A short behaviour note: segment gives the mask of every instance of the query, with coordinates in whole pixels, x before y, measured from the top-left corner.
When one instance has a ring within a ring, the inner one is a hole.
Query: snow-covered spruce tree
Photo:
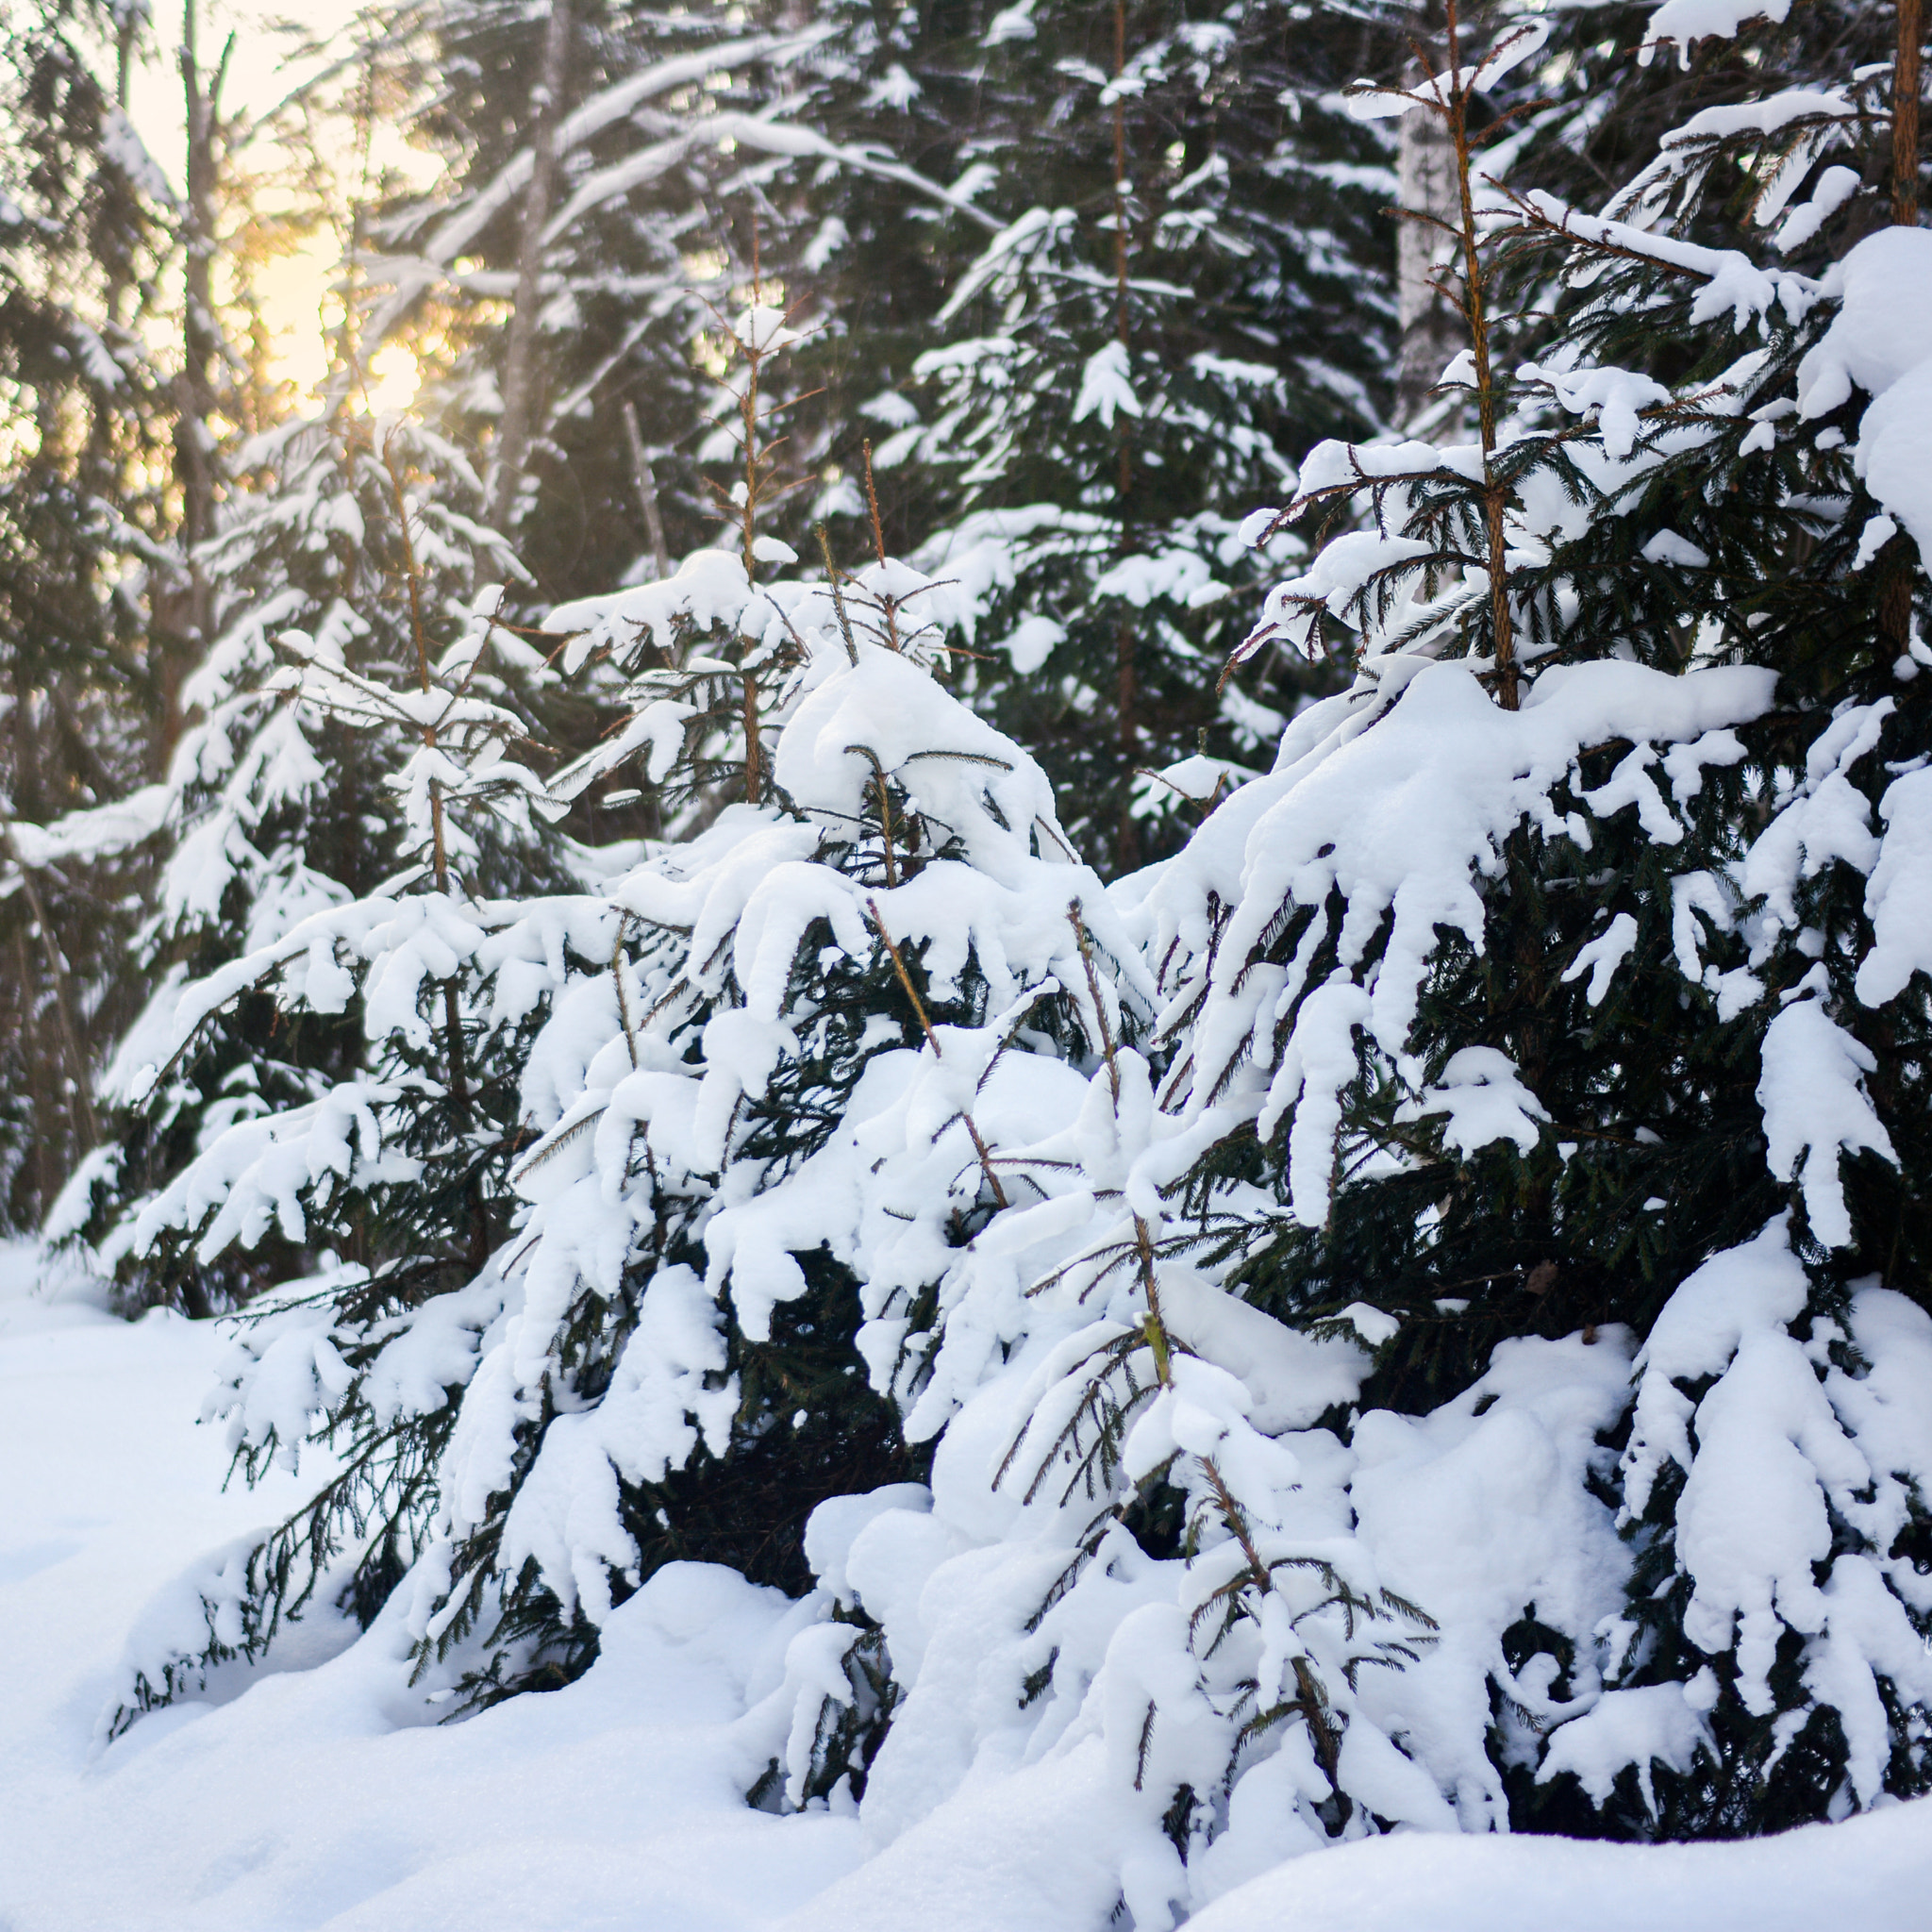
[[[366,1044],[343,1004],[282,1002],[266,987],[248,986],[182,1027],[179,1008],[215,974],[274,948],[306,919],[362,900],[409,866],[414,836],[384,783],[420,746],[420,723],[397,710],[341,716],[332,687],[292,680],[276,670],[282,641],[355,678],[391,681],[411,675],[416,656],[475,631],[517,567],[503,542],[479,524],[479,482],[459,451],[406,419],[373,420],[341,404],[263,435],[247,453],[255,485],[225,506],[222,529],[197,559],[222,625],[212,649],[182,691],[192,717],[162,784],[123,816],[131,834],[158,825],[166,842],[151,913],[136,941],[154,990],[99,1082],[109,1130],[48,1220],[52,1239],[87,1238],[132,1307],[173,1301],[195,1315],[238,1306],[261,1287],[307,1273],[314,1249],[304,1234],[275,1231],[218,1257],[197,1252],[193,1221],[157,1233],[142,1221],[148,1206],[230,1126],[300,1106],[364,1066]],[[461,855],[464,878],[477,895],[502,899],[558,882],[555,858],[521,818],[509,826],[486,819]],[[467,689],[498,696],[541,669],[538,655],[499,628]]]
[[[1916,333],[1904,324],[1928,270],[1915,224],[1867,235],[1816,279],[1779,263],[1823,233],[1856,237],[1891,149],[1883,76],[1833,76],[1691,117],[1601,217],[1485,184],[1471,108],[1532,92],[1541,23],[1470,51],[1452,15],[1435,82],[1367,105],[1442,116],[1464,182],[1454,289],[1473,342],[1445,374],[1480,440],[1318,450],[1303,467],[1294,517],[1349,506],[1361,519],[1273,596],[1254,645],[1285,634],[1354,663],[1355,686],[1295,720],[1270,776],[1237,792],[1147,895],[1176,1070],[1161,1099],[1186,1121],[1241,1113],[1189,1174],[1162,1239],[1205,1246],[1254,1305],[1312,1330],[1367,1301],[1389,1324],[1346,1441],[1356,1531],[1383,1554],[1385,1578],[1441,1622],[1443,1641],[1370,1706],[1455,1801],[1461,1820],[1650,1838],[1757,1832],[1924,1789],[1927,1697],[1924,1464],[1923,948],[1909,921],[1920,721]],[[1490,317],[1498,249],[1553,247],[1571,288],[1511,376]],[[1652,23],[1659,34],[1708,27],[1688,2]],[[1426,1516],[1468,1530],[1452,1552]],[[1484,1526],[1507,1492],[1522,1515]]]
[[[641,669],[635,728],[558,781],[562,792],[633,754],[679,798],[710,794],[711,822],[614,883],[607,895],[511,908],[474,958],[513,1016],[561,986],[523,1066],[526,1139],[514,1172],[525,1204],[494,1253],[406,1299],[350,1267],[308,1294],[251,1309],[223,1407],[252,1468],[319,1432],[348,1447],[343,1474],[267,1543],[203,1564],[137,1642],[118,1724],[237,1652],[256,1655],[345,1547],[352,1568],[326,1582],[366,1619],[382,1607],[428,1676],[473,1702],[577,1674],[614,1607],[674,1558],[724,1560],[757,1581],[807,1590],[812,1507],[913,1472],[885,1390],[919,1374],[937,1276],[1007,1191],[996,1149],[1038,1131],[1041,1088],[1061,1114],[1087,1091],[1062,1065],[1123,1024],[1108,961],[1129,958],[1091,872],[1071,861],[1039,769],[947,693],[927,668],[953,592],[883,559],[852,576],[755,585],[752,571],[787,554],[754,530],[771,449],[750,379],[742,548],[697,554],[674,579],[555,614],[582,653],[607,642]],[[823,1590],[806,1596],[745,1781],[761,1801],[798,1803],[862,1772],[891,1690],[875,1624]],[[149,1220],[211,1204],[204,1253],[257,1231],[262,1162],[230,1185],[235,1129],[185,1174]],[[751,309],[736,328],[753,376],[785,336],[774,310]],[[736,719],[740,797],[717,808],[719,735]],[[1093,905],[1091,979],[1068,910]],[[876,1393],[852,1338],[870,1308]],[[391,1172],[397,1224],[417,1176]]]
[[[943,689],[928,666],[949,590],[890,559],[841,578],[750,586],[738,558],[709,553],[669,582],[611,599],[597,623],[616,637],[641,620],[683,662],[641,683],[638,743],[675,785],[676,740],[702,744],[706,713],[676,695],[721,662],[673,640],[694,609],[716,613],[778,673],[777,702],[760,714],[760,791],[611,889],[627,934],[614,978],[581,987],[537,1045],[545,1135],[520,1170],[536,1207],[524,1324],[477,1372],[457,1446],[514,1474],[484,1516],[449,1512],[452,1585],[427,1633],[508,1585],[506,1629],[569,1671],[588,1661],[612,1604],[674,1557],[726,1561],[756,1580],[805,1591],[868,1514],[913,1504],[925,1453],[905,1445],[897,1406],[925,1386],[943,1277],[988,1216],[1028,1195],[1006,1176],[1008,1149],[1086,1090],[1067,1068],[1121,1021],[1108,964],[1097,1010],[1067,912],[1101,889],[1069,855],[1039,768]],[[841,1784],[859,1790],[896,1689],[876,1618],[819,1590],[783,1690],[785,1727],[750,1784],[757,1802],[796,1804]],[[488,1391],[505,1377],[525,1414],[545,1374],[558,1391],[515,1447],[503,1438],[519,1411]],[[1102,908],[1102,961],[1125,962],[1129,948]],[[456,1494],[484,1491],[453,1462]],[[528,1681],[520,1657],[500,1681]]]
[[[969,684],[974,703],[1042,758],[1074,839],[1119,869],[1174,844],[1215,781],[1207,767],[1174,786],[1141,775],[1207,748],[1227,759],[1273,736],[1279,722],[1235,693],[1218,709],[1210,671],[1234,641],[1232,594],[1267,567],[1239,536],[1245,516],[1291,489],[1294,457],[1322,436],[1369,431],[1384,418],[1391,232],[1380,211],[1395,189],[1378,136],[1339,112],[1337,91],[1358,68],[1367,30],[1358,15],[1259,2],[1203,16],[1171,6],[1080,7],[1030,3],[1002,10],[985,27],[982,112],[959,149],[977,202],[1003,224],[949,291],[916,385],[875,397],[881,475],[911,465],[944,521],[920,556],[934,572],[965,571],[987,582],[991,617]],[[1286,708],[1308,681],[1305,666],[1268,700]]]
[[[1401,1823],[1441,1826],[1455,1817],[1427,1776],[1378,1722],[1367,1701],[1375,1677],[1412,1666],[1437,1640],[1429,1615],[1391,1588],[1348,1512],[1346,1455],[1324,1425],[1352,1404],[1372,1363],[1353,1326],[1379,1333],[1376,1312],[1357,1306],[1324,1336],[1301,1334],[1226,1291],[1226,1274],[1163,1237],[1163,1195],[1233,1117],[1214,1109],[1191,1122],[1155,1108],[1156,1071],[1123,1033],[1096,934],[1121,908],[1090,901],[1065,908],[1076,958],[1055,968],[1085,979],[1105,1031],[1084,1082],[1066,1069],[1034,1099],[1031,1138],[995,1156],[1012,1200],[945,1269],[930,1308],[936,1338],[903,1381],[908,1438],[935,1441],[929,1493],[824,1507],[807,1536],[821,1578],[880,1622],[895,1692],[892,1726],[873,1766],[860,1814],[874,1838],[891,1840],[965,1784],[1033,1766],[1083,1858],[1093,1860],[1139,1924],[1161,1925],[1284,1857]],[[875,1292],[859,1345],[876,1365],[903,1346],[904,1318]]]
[[[1780,93],[1694,116],[1608,212],[1634,226],[1687,229],[1725,197],[1771,239],[1712,259],[1657,265],[1615,252],[1629,237],[1538,205],[1530,225],[1574,229],[1583,264],[1605,271],[1578,329],[1597,356],[1624,358],[1644,319],[1685,301],[1660,287],[1702,269],[1715,293],[1688,302],[1690,325],[1725,300],[1752,255],[1815,264],[1817,278],[1781,275],[1759,364],[1738,384],[1749,416],[1730,426],[1713,472],[1675,489],[1653,547],[1689,541],[1677,567],[1711,575],[1699,605],[1720,612],[1780,676],[1778,708],[1743,741],[1754,801],[1733,862],[1678,889],[1676,952],[1686,974],[1743,1013],[1756,1045],[1764,1158],[1790,1214],[1752,1244],[1713,1259],[1677,1289],[1648,1336],[1624,1469],[1623,1507],[1641,1549],[1626,1623],[1612,1633],[1625,1679],[1663,1705],[1674,1679],[1709,1711],[1710,1748],[1658,1793],[1664,1829],[1688,1834],[1765,1829],[1926,1789],[1928,1558],[1923,1427],[1928,1154],[1923,1128],[1927,956],[1917,931],[1912,854],[1925,841],[1913,771],[1932,748],[1921,677],[1926,553],[1923,351],[1907,318],[1932,283],[1932,251],[1918,222],[1921,10],[1899,8],[1893,73],[1854,63],[1882,50],[1854,38]],[[1663,8],[1652,31],[1687,40],[1713,24],[1693,9]],[[1625,1785],[1626,1829],[1644,1826]]]
[[[1889,62],[1898,36],[1895,10],[1847,0],[1812,0],[1755,21],[1749,37],[1703,31],[1695,16],[1657,16],[1657,0],[1591,0],[1555,10],[1506,6],[1481,15],[1492,30],[1508,18],[1541,16],[1551,34],[1537,67],[1537,101],[1516,116],[1482,161],[1483,172],[1529,182],[1573,205],[1596,207],[1653,159],[1662,140],[1693,113],[1723,106],[1746,108],[1762,94],[1766,72],[1793,79]],[[1454,239],[1414,214],[1454,215],[1455,190],[1446,139],[1434,116],[1408,113],[1397,122],[1406,250],[1398,291],[1404,319],[1403,399],[1394,425],[1423,432],[1463,407],[1459,393],[1427,392],[1463,336],[1453,303],[1424,300],[1419,273],[1429,258],[1454,253]],[[1561,308],[1564,298],[1548,285],[1551,259],[1536,251],[1499,266],[1498,311]],[[1720,196],[1694,222],[1688,238],[1722,245],[1738,209]],[[1825,240],[1815,232],[1781,250],[1788,265],[1815,273],[1827,259]],[[1661,18],[1679,58],[1650,58],[1654,17]],[[1766,224],[1776,218],[1775,199],[1763,204]]]

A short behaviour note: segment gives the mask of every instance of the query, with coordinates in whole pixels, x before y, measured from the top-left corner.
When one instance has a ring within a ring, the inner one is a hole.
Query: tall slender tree
[[[141,783],[155,724],[145,591],[177,558],[165,478],[171,408],[158,281],[169,258],[174,195],[124,114],[126,72],[141,35],[137,16],[56,7],[11,19],[0,67],[8,137],[0,151],[0,222],[7,231],[0,300],[0,666],[8,709],[4,741],[8,898],[0,945],[9,964],[0,1023],[6,1058],[3,1214],[10,1225],[32,1225],[53,1199],[69,1166],[92,1142],[90,1011],[108,1029],[125,1021],[112,937],[128,879],[97,871],[83,849],[45,849],[36,828],[67,812],[114,801]],[[98,71],[101,42],[119,51],[118,74]]]
[[[195,1315],[236,1305],[312,1265],[312,1245],[285,1229],[239,1262],[196,1253],[185,1230],[157,1239],[142,1216],[224,1131],[312,1099],[320,1080],[347,1080],[364,1064],[364,1041],[342,1006],[312,1003],[281,1012],[269,993],[246,988],[183,1031],[176,1018],[186,990],[276,945],[302,923],[379,893],[410,861],[377,773],[403,755],[415,728],[404,715],[353,720],[289,681],[281,659],[291,648],[355,679],[391,676],[469,629],[475,608],[493,608],[518,566],[480,520],[482,484],[458,451],[407,420],[369,418],[343,393],[328,414],[297,420],[256,441],[254,485],[224,506],[222,530],[198,555],[223,629],[183,694],[194,716],[144,817],[168,837],[152,915],[136,939],[153,991],[100,1081],[113,1131],[72,1181],[50,1230],[58,1238],[85,1235],[131,1304],[177,1303]],[[474,891],[491,898],[556,881],[553,859],[488,824],[461,858]],[[495,671],[475,673],[493,690],[508,676],[527,707],[535,656],[505,633],[495,636]]]

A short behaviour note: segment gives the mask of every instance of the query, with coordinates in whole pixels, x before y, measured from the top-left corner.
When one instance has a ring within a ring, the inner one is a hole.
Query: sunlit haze
[[[265,116],[325,66],[318,58],[290,59],[305,35],[319,39],[346,32],[358,12],[348,0],[311,0],[300,18],[301,34],[277,30],[289,21],[286,9],[203,1],[199,16],[200,57],[204,70],[213,67],[230,32],[235,42],[220,102],[226,116]],[[337,236],[324,230],[257,272],[256,290],[270,339],[272,372],[305,394],[325,375],[325,316],[339,270]],[[177,188],[185,175],[186,146],[182,91],[175,51],[182,34],[182,14],[178,8],[158,10],[150,52],[130,78],[129,115],[153,158]],[[414,397],[418,378],[413,358],[393,346],[376,355],[367,375],[372,408],[405,408]],[[378,126],[373,163],[425,178],[434,166],[391,125]],[[317,123],[325,158],[351,187],[360,165],[346,124]],[[271,188],[261,196],[264,212],[275,213],[289,206],[288,192]],[[244,150],[241,165],[251,169],[269,158]]]

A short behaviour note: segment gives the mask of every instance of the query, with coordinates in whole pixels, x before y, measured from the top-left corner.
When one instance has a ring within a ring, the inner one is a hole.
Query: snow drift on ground
[[[698,1565],[665,1574],[610,1619],[601,1661],[577,1685],[443,1726],[407,1686],[396,1633],[380,1622],[366,1638],[311,1619],[271,1673],[217,1685],[224,1698],[162,1710],[102,1750],[93,1734],[130,1629],[192,1552],[218,1546],[298,1500],[303,1489],[279,1474],[256,1493],[223,1493],[220,1439],[192,1424],[221,1346],[214,1330],[166,1313],[124,1324],[75,1290],[36,1294],[31,1251],[0,1250],[0,1925],[7,1932],[306,1932],[714,1931],[768,1926],[838,1932],[1101,1932],[1114,1905],[1102,1777],[1080,1755],[968,1786],[887,1848],[869,1847],[856,1820],[822,1810],[780,1820],[741,1803],[759,1685],[733,1659],[782,1652],[789,1610],[775,1594]],[[1205,1932],[1500,1932],[1561,1925],[1565,1932],[1807,1932],[1847,1916],[1864,1932],[1921,1927],[1932,1874],[1932,1807],[1909,1804],[1757,1844],[1643,1849],[1539,1840],[1400,1834],[1276,1868],[1224,1895],[1192,1922]]]

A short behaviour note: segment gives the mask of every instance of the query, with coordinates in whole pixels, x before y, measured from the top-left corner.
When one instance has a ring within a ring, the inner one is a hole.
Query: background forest
[[[738,1790],[758,1810],[853,1816],[887,1845],[967,1790],[1058,1765],[1098,1845],[1100,1919],[1162,1928],[1299,1853],[1408,1828],[1642,1840],[1739,1838],[1881,1807],[1932,1787],[1932,739],[1924,547],[1932,539],[1932,241],[1921,220],[1919,0],[946,0],[665,8],[436,0],[356,13],[258,89],[206,8],[7,0],[0,186],[0,1217],[142,1309],[230,1318],[210,1419],[248,1479],[308,1485],[278,1525],[195,1559],[134,1628],[98,1744],[283,1660],[299,1625],[381,1646],[419,1723],[597,1680],[619,1631],[746,1591]],[[181,152],[150,136],[165,74]],[[316,326],[279,321],[309,275]]]
[[[801,328],[768,525],[815,560],[819,522],[846,567],[873,549],[873,503],[889,549],[965,572],[985,605],[956,671],[962,696],[1043,759],[1069,830],[1108,875],[1171,850],[1198,808],[1150,774],[1191,753],[1263,763],[1284,715],[1321,677],[1276,660],[1252,690],[1214,690],[1269,566],[1239,535],[1251,511],[1290,494],[1296,458],[1324,436],[1367,434],[1393,420],[1398,343],[1394,146],[1343,112],[1340,88],[1397,59],[1408,20],[1399,9],[874,8],[447,8],[358,16],[279,103],[236,99],[221,25],[84,6],[9,8],[8,643],[14,816],[35,825],[111,799],[156,817],[210,645],[301,569],[354,605],[400,602],[400,567],[372,525],[307,542],[290,503],[311,444],[379,441],[397,399],[430,440],[412,457],[501,541],[506,618],[525,625],[572,598],[670,574],[675,559],[717,539],[739,458],[720,400],[720,327],[754,290]],[[84,1089],[158,967],[192,956],[192,934],[147,924],[155,849],[101,828],[50,877],[47,941],[23,904],[8,1021],[8,1215],[31,1228],[99,1128]],[[300,394],[263,314],[293,276],[311,276],[329,368],[313,396]],[[148,155],[125,113],[142,65],[178,75],[186,158]],[[583,795],[568,831],[596,844],[657,830],[651,806]],[[552,726],[570,743],[599,729],[582,702]]]

